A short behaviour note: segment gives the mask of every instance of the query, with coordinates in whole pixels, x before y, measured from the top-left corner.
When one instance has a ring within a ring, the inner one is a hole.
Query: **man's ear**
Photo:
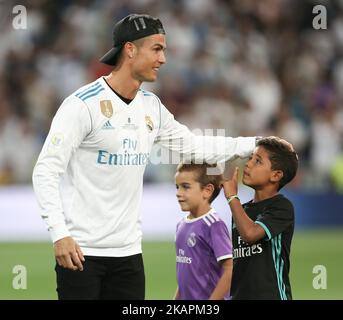
[[[273,170],[271,174],[271,178],[270,178],[272,182],[279,182],[283,177],[283,171],[279,170]]]
[[[136,53],[136,46],[131,42],[127,42],[126,44],[125,42],[124,49],[126,54],[129,58],[133,58]]]

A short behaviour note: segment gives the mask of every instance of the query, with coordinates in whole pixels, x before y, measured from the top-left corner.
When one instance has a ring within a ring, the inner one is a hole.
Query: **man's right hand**
[[[56,259],[58,264],[63,267],[69,269],[74,270],[78,270],[83,271],[83,266],[82,264],[85,260],[82,252],[78,244],[74,240],[74,239],[70,237],[66,237],[59,240],[54,243],[54,250]]]

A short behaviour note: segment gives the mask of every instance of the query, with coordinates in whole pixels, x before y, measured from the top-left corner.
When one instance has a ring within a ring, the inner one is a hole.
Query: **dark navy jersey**
[[[271,198],[255,203],[251,201],[242,205],[248,216],[265,230],[266,237],[253,244],[249,245],[243,241],[233,221],[232,225],[233,257],[233,270],[231,291],[232,299],[273,299],[287,300],[292,299],[291,288],[289,278],[290,263],[289,259],[290,255],[291,244],[294,228],[294,209],[292,203],[282,195],[279,194]]]

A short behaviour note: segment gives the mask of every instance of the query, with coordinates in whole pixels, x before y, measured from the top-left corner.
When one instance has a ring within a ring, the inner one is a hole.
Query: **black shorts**
[[[145,278],[142,254],[138,254],[133,256],[123,257],[107,257],[85,256],[85,262],[83,262],[84,271],[75,271],[63,268],[56,263],[55,269],[57,278],[57,291],[59,300],[80,299],[104,299],[127,300],[144,300],[145,296]]]

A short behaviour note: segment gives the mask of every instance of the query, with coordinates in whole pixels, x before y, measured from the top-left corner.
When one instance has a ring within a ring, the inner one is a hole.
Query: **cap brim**
[[[114,47],[106,53],[103,57],[101,57],[99,61],[106,64],[111,65],[115,65],[117,61],[119,51],[121,50],[121,47]]]

